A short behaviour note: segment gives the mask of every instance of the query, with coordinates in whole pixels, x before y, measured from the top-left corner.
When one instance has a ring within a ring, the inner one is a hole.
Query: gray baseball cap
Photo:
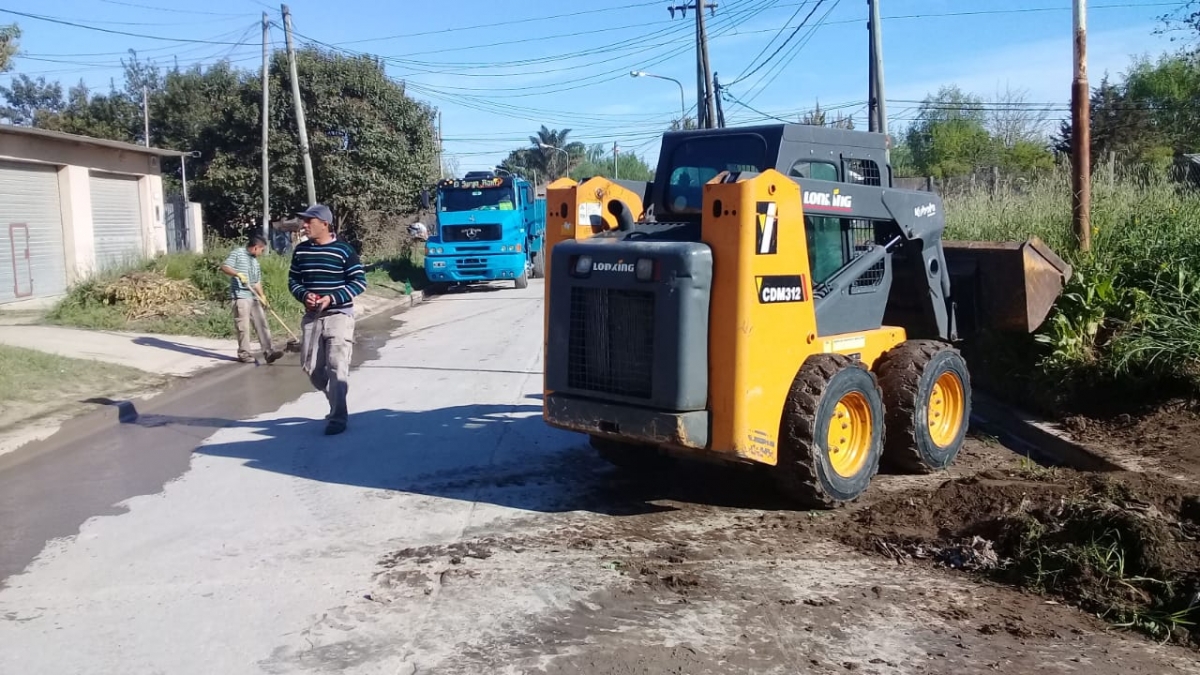
[[[326,223],[332,224],[333,218],[331,210],[326,206],[322,204],[314,204],[304,211],[296,213],[301,219],[314,218],[320,219]]]

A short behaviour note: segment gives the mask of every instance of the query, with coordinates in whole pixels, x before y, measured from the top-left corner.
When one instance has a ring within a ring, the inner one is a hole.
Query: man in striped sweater
[[[328,206],[316,204],[297,215],[303,220],[303,233],[308,237],[294,250],[289,273],[289,290],[295,298],[305,304],[307,311],[302,321],[302,365],[315,388],[325,392],[330,406],[325,434],[331,435],[343,432],[347,425],[347,411],[346,398],[355,324],[353,299],[366,289],[365,271],[355,250],[345,242],[335,238],[331,230],[332,214]]]

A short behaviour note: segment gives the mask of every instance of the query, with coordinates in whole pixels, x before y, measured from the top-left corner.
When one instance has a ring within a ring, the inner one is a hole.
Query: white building
[[[161,157],[178,157],[185,153],[26,127],[0,125],[0,306],[35,301],[43,302],[65,293],[68,286],[96,272],[169,250],[160,164]],[[192,248],[198,248],[198,224],[188,233]]]

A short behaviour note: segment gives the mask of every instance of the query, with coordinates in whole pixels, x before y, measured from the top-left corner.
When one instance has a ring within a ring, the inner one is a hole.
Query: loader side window
[[[836,182],[839,180],[837,168],[833,163],[805,160],[795,162],[789,171],[789,175],[794,177]]]
[[[805,225],[810,271],[813,285],[817,285],[825,282],[846,263],[842,218],[827,216],[805,216]]]

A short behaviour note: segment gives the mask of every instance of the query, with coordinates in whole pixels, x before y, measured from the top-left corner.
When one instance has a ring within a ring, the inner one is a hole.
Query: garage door
[[[66,267],[58,184],[57,168],[52,166],[0,161],[0,304],[57,295],[66,291]]]
[[[90,175],[90,186],[97,271],[101,271],[135,262],[143,256],[142,214],[138,178],[93,172]]]

